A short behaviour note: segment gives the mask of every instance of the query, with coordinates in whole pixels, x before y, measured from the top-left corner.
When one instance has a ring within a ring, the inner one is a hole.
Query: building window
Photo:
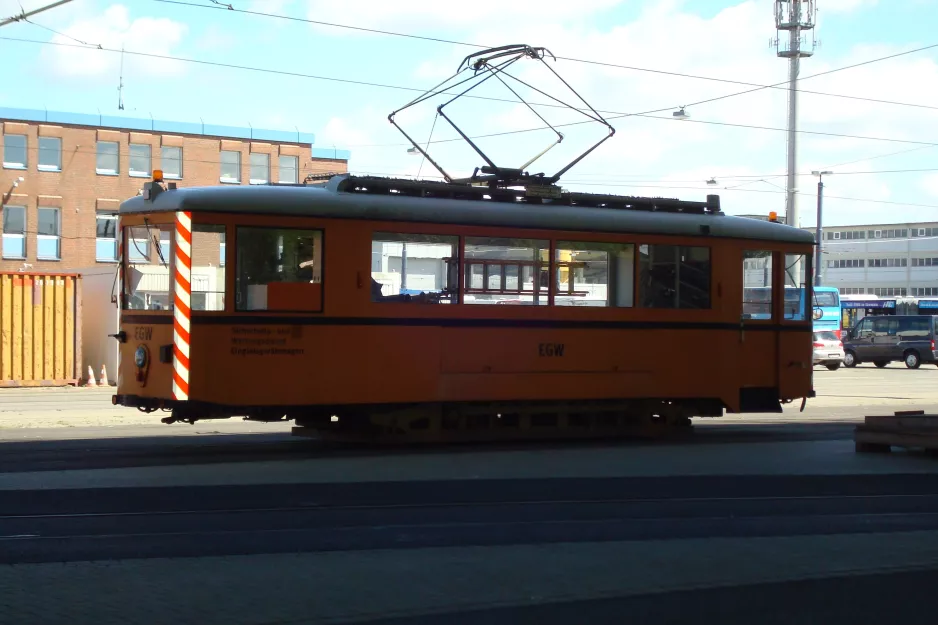
[[[836,240],[858,240],[866,238],[866,231],[841,231],[839,232],[835,232],[828,238]]]
[[[224,230],[220,232],[219,257],[219,265],[223,267],[226,265],[226,256],[227,252],[226,247],[226,234]]]
[[[37,246],[36,250],[37,254],[37,259],[44,260],[58,260],[61,258],[60,254],[61,214],[59,208],[51,208],[39,207],[38,212]]]
[[[639,250],[639,266],[640,270],[639,301],[641,306],[647,308],[664,308],[703,309],[710,308],[710,247],[691,247],[667,245],[640,245]]]
[[[279,156],[279,177],[278,179],[280,183],[289,183],[294,184],[298,183],[298,156]]]
[[[883,287],[881,288],[875,288],[869,289],[870,293],[878,297],[899,297],[906,296],[907,289],[902,287]]]
[[[632,244],[557,241],[555,252],[555,306],[628,307],[633,306],[634,280],[634,248]]]
[[[269,154],[263,153],[250,153],[250,176],[249,180],[250,184],[267,184],[270,180],[270,171]]]
[[[238,227],[236,239],[236,306],[238,310],[268,310],[318,312],[322,311],[322,232],[317,230],[255,227]],[[260,349],[246,344],[244,349]]]
[[[407,302],[441,304],[455,303],[458,290],[458,260],[457,256],[458,238],[454,236],[375,233],[372,238],[371,287],[371,300],[377,302]]]
[[[834,260],[828,261],[828,267],[833,269],[842,268],[863,268],[865,261],[862,259],[841,259],[839,260]]]
[[[129,151],[130,159],[129,172],[130,176],[139,177],[150,177],[152,172],[151,167],[151,146],[147,144],[129,144]]]
[[[38,168],[41,171],[61,171],[61,151],[62,145],[61,138],[55,137],[39,137]]]
[[[938,266],[938,258],[912,258],[912,267],[925,267]]]
[[[161,149],[161,168],[165,179],[181,179],[183,176],[182,147],[163,146]]]
[[[118,260],[118,249],[116,233],[117,219],[117,215],[110,213],[98,213],[96,216],[96,260],[99,262],[113,262]]]
[[[223,150],[220,154],[221,172],[220,181],[224,183],[233,183],[238,184],[241,180],[241,153],[238,151],[231,151]]]
[[[11,169],[25,169],[27,165],[27,139],[26,135],[14,134],[4,134],[3,167]]]
[[[119,143],[108,141],[97,141],[96,173],[102,175],[119,175]]]
[[[26,210],[24,206],[3,206],[2,257],[8,259],[26,259],[25,237],[26,223]]]
[[[548,266],[549,262],[549,242],[545,240],[468,237],[465,241],[465,264],[464,303],[471,304],[547,305],[549,286]]]
[[[868,266],[872,268],[883,268],[904,267],[908,266],[908,258],[889,258],[885,259],[868,259]],[[912,266],[915,266],[914,261]]]

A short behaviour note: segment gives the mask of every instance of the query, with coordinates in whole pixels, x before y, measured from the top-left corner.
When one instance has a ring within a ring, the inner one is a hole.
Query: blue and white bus
[[[838,338],[842,338],[842,322],[840,292],[834,287],[814,286],[814,297],[810,307],[814,332],[825,331],[834,332]],[[769,287],[749,287],[745,289],[743,313],[748,319],[771,319],[771,291]],[[805,309],[803,298],[806,291],[802,288],[788,286],[785,290],[784,319],[797,320],[804,319]]]
[[[840,295],[837,288],[826,286],[814,286],[814,296],[811,308],[813,312],[813,328],[814,332],[825,331],[833,331],[839,339],[842,339],[842,312]]]

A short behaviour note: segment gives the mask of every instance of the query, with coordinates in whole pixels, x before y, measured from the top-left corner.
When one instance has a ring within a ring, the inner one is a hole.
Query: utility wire
[[[626,188],[647,188],[681,190],[707,190],[707,187],[678,186],[664,185],[636,185],[626,184],[594,182],[588,183],[575,183],[579,186],[619,187]],[[824,199],[837,199],[857,202],[870,203],[938,209],[938,205],[891,201],[830,195],[825,192]],[[784,190],[777,191],[771,190],[746,189],[732,189],[733,192],[760,193],[778,195],[788,192]],[[816,197],[816,193],[798,191],[797,194],[803,196]]]
[[[683,183],[692,184],[700,182],[699,180],[683,180],[652,178],[641,178],[652,174],[639,174],[623,175],[604,173],[581,172],[567,182],[586,183],[598,182],[594,179],[580,180],[580,177],[605,177],[613,182],[630,183],[634,186],[643,186],[633,183]],[[834,172],[835,176],[852,175],[874,175],[937,172],[938,168],[912,168],[906,169],[863,170]],[[725,180],[735,180],[747,185],[762,182],[770,183],[767,179],[783,177],[788,174],[736,174],[715,176],[715,178]],[[77,148],[70,150],[62,148],[63,157],[77,154],[96,155],[98,150]],[[212,159],[205,159],[184,158],[182,162],[183,168],[189,163],[210,164],[221,165],[223,161]],[[117,152],[120,160],[130,159],[131,155],[129,150]],[[41,149],[37,146],[29,145],[25,149],[30,153],[38,153]],[[409,174],[391,174],[380,172],[369,172],[379,175],[402,176],[409,176]],[[815,175],[809,172],[798,172],[796,176],[808,177]],[[369,167],[369,165],[360,165],[355,169],[360,172]],[[889,156],[910,151],[906,150],[880,156]],[[729,190],[734,187],[712,187],[708,187]],[[930,146],[925,146],[915,149],[923,149]],[[63,166],[60,171],[67,168]]]
[[[101,45],[89,43],[76,38],[48,27],[26,18],[23,18],[23,21],[45,30],[83,45],[83,46],[92,47],[98,49],[103,49]]]
[[[293,77],[304,78],[380,88],[423,93],[424,89],[364,81],[309,74],[284,70],[279,70],[161,54],[123,50],[125,54],[147,58],[190,63],[201,65]],[[805,134],[886,142],[913,144],[928,146],[938,146],[938,142],[931,142],[802,130],[796,130],[800,134]],[[121,53],[119,49],[106,47],[8,37],[0,37],[0,40],[36,44],[99,50],[104,52]],[[674,110],[675,105],[641,112],[627,113],[599,110],[610,120],[631,117],[642,117],[672,121],[672,118],[655,116],[652,114]],[[697,123],[781,132],[788,132],[788,129],[754,125],[748,125],[692,119],[684,119],[681,123]],[[517,135],[540,131],[547,127],[532,128],[484,134],[471,137],[478,139]],[[695,102],[683,106],[693,106],[751,92],[752,90],[746,91]],[[592,119],[553,125],[557,128],[577,126],[592,123]],[[347,147],[398,147],[408,144],[395,143],[351,146]],[[518,103],[514,100],[479,96],[465,96],[471,98],[512,103]],[[430,143],[436,144],[464,141],[460,136],[448,139],[437,139]],[[559,107],[561,105],[531,104],[535,106]]]
[[[349,25],[253,10],[240,9],[212,0],[213,6],[181,0],[152,0],[160,3],[207,9],[224,9],[247,15],[270,18],[390,36],[484,49],[492,47],[480,44],[391,31]],[[767,85],[736,80],[699,75],[570,57],[559,56],[555,59],[579,63],[700,80],[754,87],[754,89],[724,96],[710,100],[694,103],[699,104],[765,89],[789,90],[788,81]],[[903,102],[798,89],[800,93],[855,100],[899,106],[938,110],[938,106]],[[930,46],[895,54],[890,56],[798,78],[799,81],[868,64],[874,62],[938,47],[938,43]]]

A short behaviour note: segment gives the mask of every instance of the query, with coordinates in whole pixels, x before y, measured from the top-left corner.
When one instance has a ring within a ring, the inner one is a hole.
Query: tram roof
[[[719,211],[718,197],[710,196],[707,202],[691,202],[662,198],[642,198],[564,193],[561,198],[536,203],[516,200],[524,197],[524,191],[490,190],[458,185],[459,198],[453,199],[453,185],[431,182],[416,195],[414,181],[399,181],[342,175],[333,177],[324,185],[269,185],[188,187],[159,192],[151,199],[137,196],[122,202],[120,214],[141,214],[172,211],[314,217],[591,232],[635,233],[732,238],[814,244],[814,234],[791,226],[750,218],[727,216]],[[380,185],[384,191],[375,193],[361,192],[364,184]],[[388,192],[399,185],[405,193]],[[448,198],[438,191],[449,188]],[[493,199],[482,199],[482,195],[490,193]]]

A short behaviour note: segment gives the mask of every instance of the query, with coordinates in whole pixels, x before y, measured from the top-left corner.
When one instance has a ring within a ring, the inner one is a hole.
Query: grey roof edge
[[[233,139],[274,142],[307,145],[315,145],[315,134],[298,130],[281,130],[222,125],[203,122],[186,122],[149,118],[139,118],[102,114],[89,114],[60,111],[5,107],[0,107],[0,121],[29,122],[76,126],[87,126],[119,130],[162,133]],[[351,153],[346,150],[335,150],[331,148],[312,148],[335,155],[338,159],[347,160]]]
[[[255,213],[261,207],[272,215],[443,224],[488,227],[501,227],[588,232],[659,234],[702,236],[702,226],[709,226],[708,237],[814,244],[814,234],[791,226],[742,217],[706,214],[689,214],[576,206],[515,204],[504,202],[430,198],[415,198],[340,192],[334,190],[339,181],[337,176],[324,185],[310,186],[230,186],[190,187],[160,192],[152,202],[138,195],[120,205],[120,214],[180,211],[231,213]]]

